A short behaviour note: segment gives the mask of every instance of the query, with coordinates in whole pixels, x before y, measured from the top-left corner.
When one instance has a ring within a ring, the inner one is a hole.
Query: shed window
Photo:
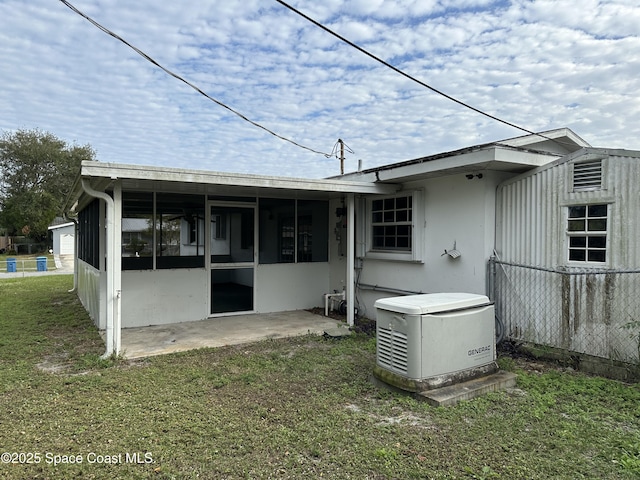
[[[602,263],[606,262],[608,218],[608,206],[605,204],[598,204],[594,205],[578,205],[568,207],[568,217],[567,232],[569,244],[569,260],[576,262],[593,262]]]

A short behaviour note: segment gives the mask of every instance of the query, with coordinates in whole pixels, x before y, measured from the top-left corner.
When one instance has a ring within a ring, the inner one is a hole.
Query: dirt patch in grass
[[[46,355],[42,362],[36,364],[36,367],[40,370],[46,373],[59,374],[64,373],[72,368],[73,366],[68,359],[68,354],[64,353],[52,355]]]

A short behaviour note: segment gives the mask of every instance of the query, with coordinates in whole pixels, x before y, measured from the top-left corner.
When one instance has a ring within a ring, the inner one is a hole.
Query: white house
[[[325,293],[345,291],[348,323],[353,324],[355,312],[374,318],[374,300],[385,296],[456,291],[487,294],[491,285],[487,266],[496,251],[496,225],[503,219],[496,207],[501,186],[518,176],[580,153],[589,145],[569,129],[560,129],[453,151],[322,180],[285,178],[84,162],[71,198],[78,213],[78,252],[77,285],[80,298],[99,328],[107,330],[107,352],[119,352],[120,328],[186,321],[251,312],[258,313],[308,308],[321,305]],[[525,207],[535,211],[536,203]]]
[[[200,320],[210,317],[252,312],[260,313],[308,308],[321,304],[323,294],[330,291],[331,230],[329,226],[330,205],[346,203],[349,216],[354,217],[354,195],[391,194],[397,186],[371,182],[340,180],[315,180],[194,171],[92,162],[84,162],[71,197],[78,215],[78,254],[76,281],[79,297],[98,327],[106,330],[107,353],[120,352],[120,328]],[[346,274],[347,296],[353,306],[354,282],[352,269]],[[346,254],[353,265],[353,247]],[[354,228],[346,228],[347,236],[353,236]],[[348,319],[353,323],[353,311]]]
[[[58,224],[49,226],[48,229],[52,235],[52,239],[53,255],[73,255],[75,252],[75,224],[72,222],[65,222]]]

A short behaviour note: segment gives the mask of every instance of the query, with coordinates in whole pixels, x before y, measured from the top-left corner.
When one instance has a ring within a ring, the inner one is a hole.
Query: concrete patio
[[[131,359],[171,353],[206,347],[217,347],[254,342],[268,339],[299,336],[310,334],[322,335],[326,330],[334,330],[341,324],[346,331],[346,325],[337,320],[314,314],[303,310],[262,314],[254,314],[220,317],[191,322],[123,329],[121,335],[122,352],[125,357]]]

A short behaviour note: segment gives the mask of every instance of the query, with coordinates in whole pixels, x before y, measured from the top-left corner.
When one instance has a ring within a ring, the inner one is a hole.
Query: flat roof
[[[81,185],[81,179],[88,180],[92,188],[101,191],[109,191],[117,180],[124,191],[157,192],[164,192],[235,197],[288,197],[316,199],[327,199],[339,197],[346,194],[391,194],[401,189],[398,184],[348,179],[309,179],[223,172],[115,163],[104,163],[97,161],[83,161],[71,192],[67,199],[69,206],[79,201],[79,205],[84,205],[88,199]]]
[[[362,170],[358,172],[350,172],[342,176],[335,176],[330,178],[359,178],[363,181],[374,179],[391,182],[400,182],[478,170],[494,170],[517,173],[546,164],[560,157],[590,145],[567,128],[556,129],[463,148]]]
[[[121,180],[127,184],[122,187],[129,186],[157,185],[161,183],[196,184],[204,186],[240,188],[254,190],[286,190],[333,193],[382,194],[394,193],[397,189],[396,185],[341,179],[314,179],[270,176],[185,169],[112,163],[104,163],[93,161],[82,161],[80,174],[82,178],[97,179],[97,183],[105,185],[115,180]]]

